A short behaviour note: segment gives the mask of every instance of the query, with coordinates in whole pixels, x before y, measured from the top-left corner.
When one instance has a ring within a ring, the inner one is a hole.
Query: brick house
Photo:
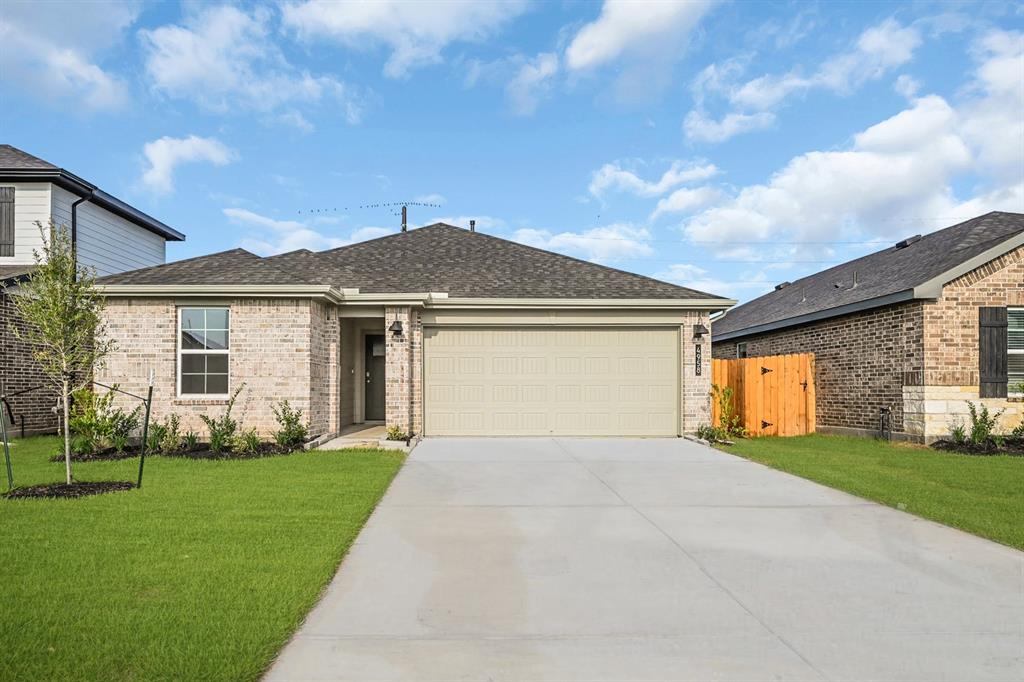
[[[244,384],[238,403],[243,426],[267,434],[276,428],[271,409],[282,398],[303,410],[313,435],[333,435],[354,424],[383,423],[414,435],[607,435],[678,436],[708,422],[710,377],[709,316],[732,305],[733,301],[441,223],[323,252],[299,251],[263,258],[239,249],[100,279],[108,299],[108,329],[120,347],[97,379],[139,393],[153,374],[156,418],[178,413],[185,427],[205,434],[199,415],[221,413],[229,395]]]
[[[1020,384],[1024,381],[1024,214],[993,212],[927,235],[912,237],[884,250],[777,287],[772,292],[733,309],[713,323],[713,353],[716,359],[810,352],[816,355],[817,418],[819,430],[864,435],[877,433],[881,408],[891,409],[893,435],[909,440],[930,441],[948,435],[950,426],[966,419],[968,400],[1004,411],[1003,428],[1013,428],[1024,416]]]
[[[184,241],[184,235],[105,192],[95,185],[66,170],[9,145],[0,144],[0,378],[8,395],[47,383],[46,379],[26,346],[16,336],[14,329],[24,323],[17,317],[7,291],[12,291],[30,275],[35,263],[33,252],[43,245],[38,223],[45,226],[52,220],[69,228],[79,264],[94,269],[99,276],[165,263],[166,241]],[[53,409],[57,397],[51,390],[35,390],[10,398],[10,409],[2,409],[2,418],[9,421],[15,433],[45,433],[56,429],[57,419]]]

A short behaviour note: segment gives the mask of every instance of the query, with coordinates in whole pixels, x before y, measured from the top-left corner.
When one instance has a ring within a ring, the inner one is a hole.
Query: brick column
[[[710,424],[711,414],[711,343],[710,334],[705,335],[700,341],[695,341],[693,335],[693,325],[701,324],[710,329],[709,314],[695,312],[690,314],[680,331],[682,365],[681,372],[681,397],[682,433],[694,433],[699,426]],[[697,362],[696,356],[698,345],[701,353],[700,374],[696,372]]]
[[[408,435],[412,430],[412,387],[413,383],[412,364],[413,313],[409,306],[390,306],[385,308],[385,339],[386,345],[385,380],[386,426],[396,426]],[[397,336],[389,329],[395,321],[401,322],[403,329],[402,334]]]

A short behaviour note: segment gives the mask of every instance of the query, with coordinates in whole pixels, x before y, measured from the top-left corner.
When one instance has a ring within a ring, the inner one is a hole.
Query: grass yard
[[[0,680],[252,680],[258,677],[310,609],[402,463],[401,453],[367,450],[308,453],[244,461],[203,461],[157,457],[147,458],[143,489],[72,500],[0,500]],[[12,448],[15,485],[62,481],[64,464],[47,462],[60,446],[54,437],[19,440]],[[77,480],[135,480],[138,459],[74,465]]]
[[[890,443],[871,439],[814,434],[800,437],[740,439],[732,446],[721,446],[723,450],[811,480],[1024,550],[1024,458],[1008,456],[971,456],[941,452],[921,446]]]

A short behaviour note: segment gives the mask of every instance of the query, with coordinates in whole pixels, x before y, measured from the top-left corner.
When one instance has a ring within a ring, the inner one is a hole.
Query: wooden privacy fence
[[[809,353],[733,359],[712,359],[712,383],[722,388],[731,387],[734,413],[739,416],[741,425],[752,435],[794,436],[815,432],[815,418],[814,355]],[[713,424],[720,424],[720,406],[713,396],[712,403]]]

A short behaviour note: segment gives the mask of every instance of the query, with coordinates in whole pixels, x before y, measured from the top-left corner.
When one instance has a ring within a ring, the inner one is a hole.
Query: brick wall
[[[315,302],[310,307],[311,340],[310,349],[310,382],[311,400],[309,418],[311,432],[318,434],[335,433],[339,430],[340,405],[341,357],[339,319],[336,306]],[[351,348],[345,351],[351,356]]]
[[[57,429],[58,421],[52,409],[57,400],[57,392],[50,388],[48,379],[32,356],[31,347],[20,340],[15,333],[15,327],[24,328],[24,322],[16,313],[9,296],[0,290],[0,372],[8,394],[43,384],[45,387],[10,399],[16,422],[13,426],[8,422],[11,435],[19,435],[23,416],[26,434],[50,433]],[[1,418],[8,419],[5,409]]]
[[[422,346],[422,326],[419,322],[419,313],[407,306],[385,307],[384,333],[386,346],[385,381],[386,426],[396,426],[404,432],[411,435],[416,427],[417,418],[412,407],[415,392],[422,393],[422,381],[415,378],[419,373],[419,369],[413,366],[414,359],[419,357]],[[395,321],[402,323],[403,331],[402,335],[396,335],[389,330]]]
[[[921,302],[910,302],[844,316],[777,332],[750,336],[738,340],[747,343],[748,357],[810,352],[815,354],[817,426],[877,430],[880,407],[893,407],[894,431],[905,431],[903,416],[903,385],[921,385],[924,366],[923,347],[924,307]],[[714,343],[714,358],[736,358],[736,340]]]
[[[681,385],[681,412],[683,433],[694,433],[699,426],[710,424],[711,417],[710,390],[711,384],[711,365],[712,351],[710,337],[706,335],[701,341],[695,341],[693,334],[693,325],[702,324],[707,330],[711,328],[709,314],[695,311],[687,314],[685,323],[681,326],[680,337],[682,349]],[[701,346],[701,371],[699,376],[696,372],[696,347]]]
[[[325,310],[315,310],[315,304],[305,300],[247,298],[230,301],[231,351],[229,365],[232,391],[244,382],[246,386],[240,395],[234,411],[243,428],[255,428],[265,437],[278,427],[270,408],[279,400],[288,399],[292,406],[302,410],[314,436],[329,427],[331,407],[323,395],[337,375],[329,361],[312,362],[311,349],[314,345],[325,355],[330,353],[329,336],[337,321],[327,321]],[[109,299],[106,314],[109,334],[120,346],[96,377],[98,381],[110,384],[117,383],[125,390],[144,395],[150,369],[155,373],[153,417],[162,420],[170,411],[180,415],[185,429],[195,430],[205,439],[207,430],[198,415],[218,416],[223,413],[226,401],[214,399],[179,399],[176,392],[177,348],[177,318],[175,302],[169,299]]]

